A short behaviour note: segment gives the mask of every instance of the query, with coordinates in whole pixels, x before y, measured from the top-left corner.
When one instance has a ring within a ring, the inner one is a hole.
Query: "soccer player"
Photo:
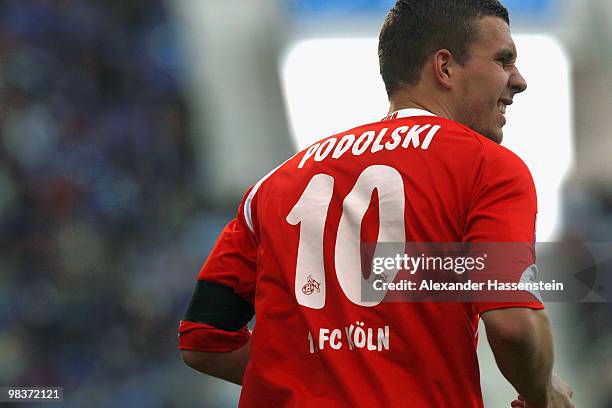
[[[322,139],[277,167],[246,192],[235,219],[226,226],[199,274],[194,295],[179,328],[179,344],[185,364],[205,373],[243,385],[240,401],[241,407],[483,407],[476,354],[478,321],[482,317],[499,369],[521,395],[511,405],[530,407],[571,407],[571,388],[552,374],[553,359],[552,338],[544,305],[533,295],[506,302],[384,302],[382,298],[362,300],[360,288],[371,279],[361,274],[361,242],[505,242],[534,243],[536,196],[530,172],[520,159],[501,145],[506,108],[528,86],[515,64],[517,53],[510,32],[507,10],[496,0],[399,0],[387,16],[380,33],[379,50],[380,69],[390,101],[389,115],[382,121],[371,123]],[[532,254],[516,271],[519,276],[535,262]],[[255,313],[257,318],[252,334],[246,326]]]

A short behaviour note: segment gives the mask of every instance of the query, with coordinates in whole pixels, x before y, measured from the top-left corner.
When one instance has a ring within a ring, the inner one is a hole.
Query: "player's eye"
[[[515,63],[515,61],[510,59],[504,58],[500,58],[497,60],[502,66],[507,67],[512,67]]]

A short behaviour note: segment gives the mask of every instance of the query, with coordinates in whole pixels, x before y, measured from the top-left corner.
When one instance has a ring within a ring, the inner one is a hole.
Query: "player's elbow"
[[[544,310],[534,310],[518,307],[487,311],[481,315],[485,323],[488,339],[498,366],[503,374],[526,399],[531,405],[538,406],[541,402],[543,407],[549,397],[552,367],[553,363],[553,348],[548,316]]]

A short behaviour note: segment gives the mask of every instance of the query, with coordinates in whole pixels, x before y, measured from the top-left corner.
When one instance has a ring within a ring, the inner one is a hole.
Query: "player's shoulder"
[[[525,162],[516,154],[509,149],[495,142],[466,126],[453,121],[455,131],[464,133],[467,138],[471,140],[474,145],[478,146],[478,154],[482,160],[487,172],[491,175],[497,175],[501,177],[518,177],[531,179],[531,174],[529,169]]]

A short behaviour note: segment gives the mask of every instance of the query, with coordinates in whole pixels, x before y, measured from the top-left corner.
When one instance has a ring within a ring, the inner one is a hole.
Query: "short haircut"
[[[389,98],[401,85],[414,85],[419,82],[422,69],[427,58],[440,49],[448,49],[461,64],[465,64],[469,59],[469,47],[478,35],[474,22],[481,17],[492,16],[501,18],[509,24],[508,10],[497,0],[399,0],[387,15],[380,32],[378,52],[381,75]]]

